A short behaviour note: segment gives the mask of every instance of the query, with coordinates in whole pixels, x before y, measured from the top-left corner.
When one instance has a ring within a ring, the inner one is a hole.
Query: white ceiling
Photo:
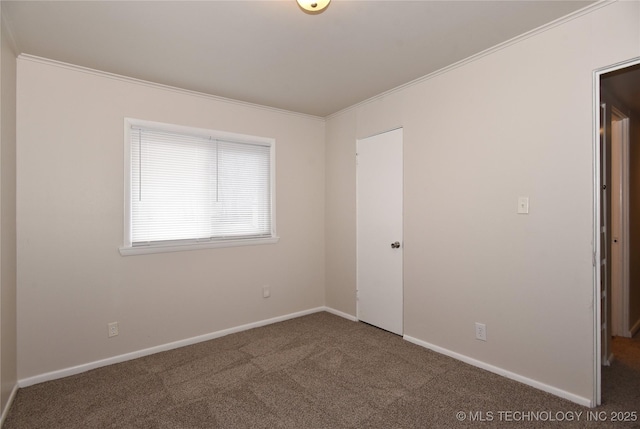
[[[449,65],[586,6],[593,2],[572,0],[534,1],[379,1],[334,0],[323,14],[309,16],[300,10],[294,0],[172,1],[2,1],[2,14],[20,52],[150,81],[234,99],[323,117]]]

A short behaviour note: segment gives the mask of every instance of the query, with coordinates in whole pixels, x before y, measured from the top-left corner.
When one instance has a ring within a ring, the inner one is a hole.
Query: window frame
[[[125,256],[205,249],[270,244],[278,243],[279,239],[276,233],[275,180],[275,163],[276,141],[272,138],[254,136],[207,129],[197,128],[171,124],[131,118],[124,118],[124,233],[123,244],[119,249],[120,255]],[[132,183],[131,146],[130,142],[132,127],[150,128],[156,130],[198,136],[240,143],[259,144],[270,148],[270,185],[271,235],[264,237],[239,238],[225,239],[214,239],[203,241],[196,241],[187,239],[162,242],[152,242],[145,245],[132,245]]]

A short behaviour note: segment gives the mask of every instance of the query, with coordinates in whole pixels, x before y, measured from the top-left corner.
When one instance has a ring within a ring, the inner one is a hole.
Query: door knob
[[[400,243],[397,241],[391,244],[391,248],[396,249],[400,247]]]

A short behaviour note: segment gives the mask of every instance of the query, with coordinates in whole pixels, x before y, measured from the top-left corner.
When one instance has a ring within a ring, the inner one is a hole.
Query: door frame
[[[611,264],[612,274],[612,292],[611,296],[612,316],[612,329],[618,336],[631,337],[629,326],[629,218],[629,149],[630,139],[629,130],[630,119],[629,115],[618,108],[615,102],[611,102],[611,115],[619,118],[620,126],[619,157],[618,169],[612,168],[612,172],[618,171],[619,194],[613,195],[615,202],[612,198],[611,210],[613,215],[614,206],[618,206],[617,220],[619,224],[619,236],[621,244],[616,254],[616,258],[612,258]],[[616,142],[612,139],[611,143],[615,146]],[[614,238],[614,231],[612,231],[612,238]],[[616,273],[618,278],[614,280]]]
[[[600,117],[601,95],[600,91],[601,75],[639,64],[640,64],[640,56],[632,59],[620,62],[609,66],[594,70],[592,79],[593,87],[593,103],[592,107],[593,117],[592,151],[593,161],[593,235],[592,239],[593,247],[592,261],[593,265],[593,331],[594,343],[593,354],[593,380],[593,397],[592,406],[599,406],[602,402],[601,377],[602,373],[601,369],[602,361],[601,351],[602,341],[601,335],[602,317],[600,304],[602,297],[600,284],[601,280],[600,271],[601,249],[600,229],[601,219],[601,200],[600,196],[601,184],[600,175],[601,171],[600,142]]]

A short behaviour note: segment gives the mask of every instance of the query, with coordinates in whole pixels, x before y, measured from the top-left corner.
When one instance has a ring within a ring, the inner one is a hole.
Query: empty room
[[[0,426],[8,428],[229,428],[254,427],[313,428],[466,427],[480,423],[531,426],[593,427],[638,425],[640,406],[640,271],[639,206],[633,192],[640,179],[633,167],[640,154],[639,111],[632,105],[640,96],[640,82],[617,87],[617,77],[640,64],[640,1],[250,1],[1,1],[0,15]],[[612,141],[623,141],[620,158],[612,158]]]

